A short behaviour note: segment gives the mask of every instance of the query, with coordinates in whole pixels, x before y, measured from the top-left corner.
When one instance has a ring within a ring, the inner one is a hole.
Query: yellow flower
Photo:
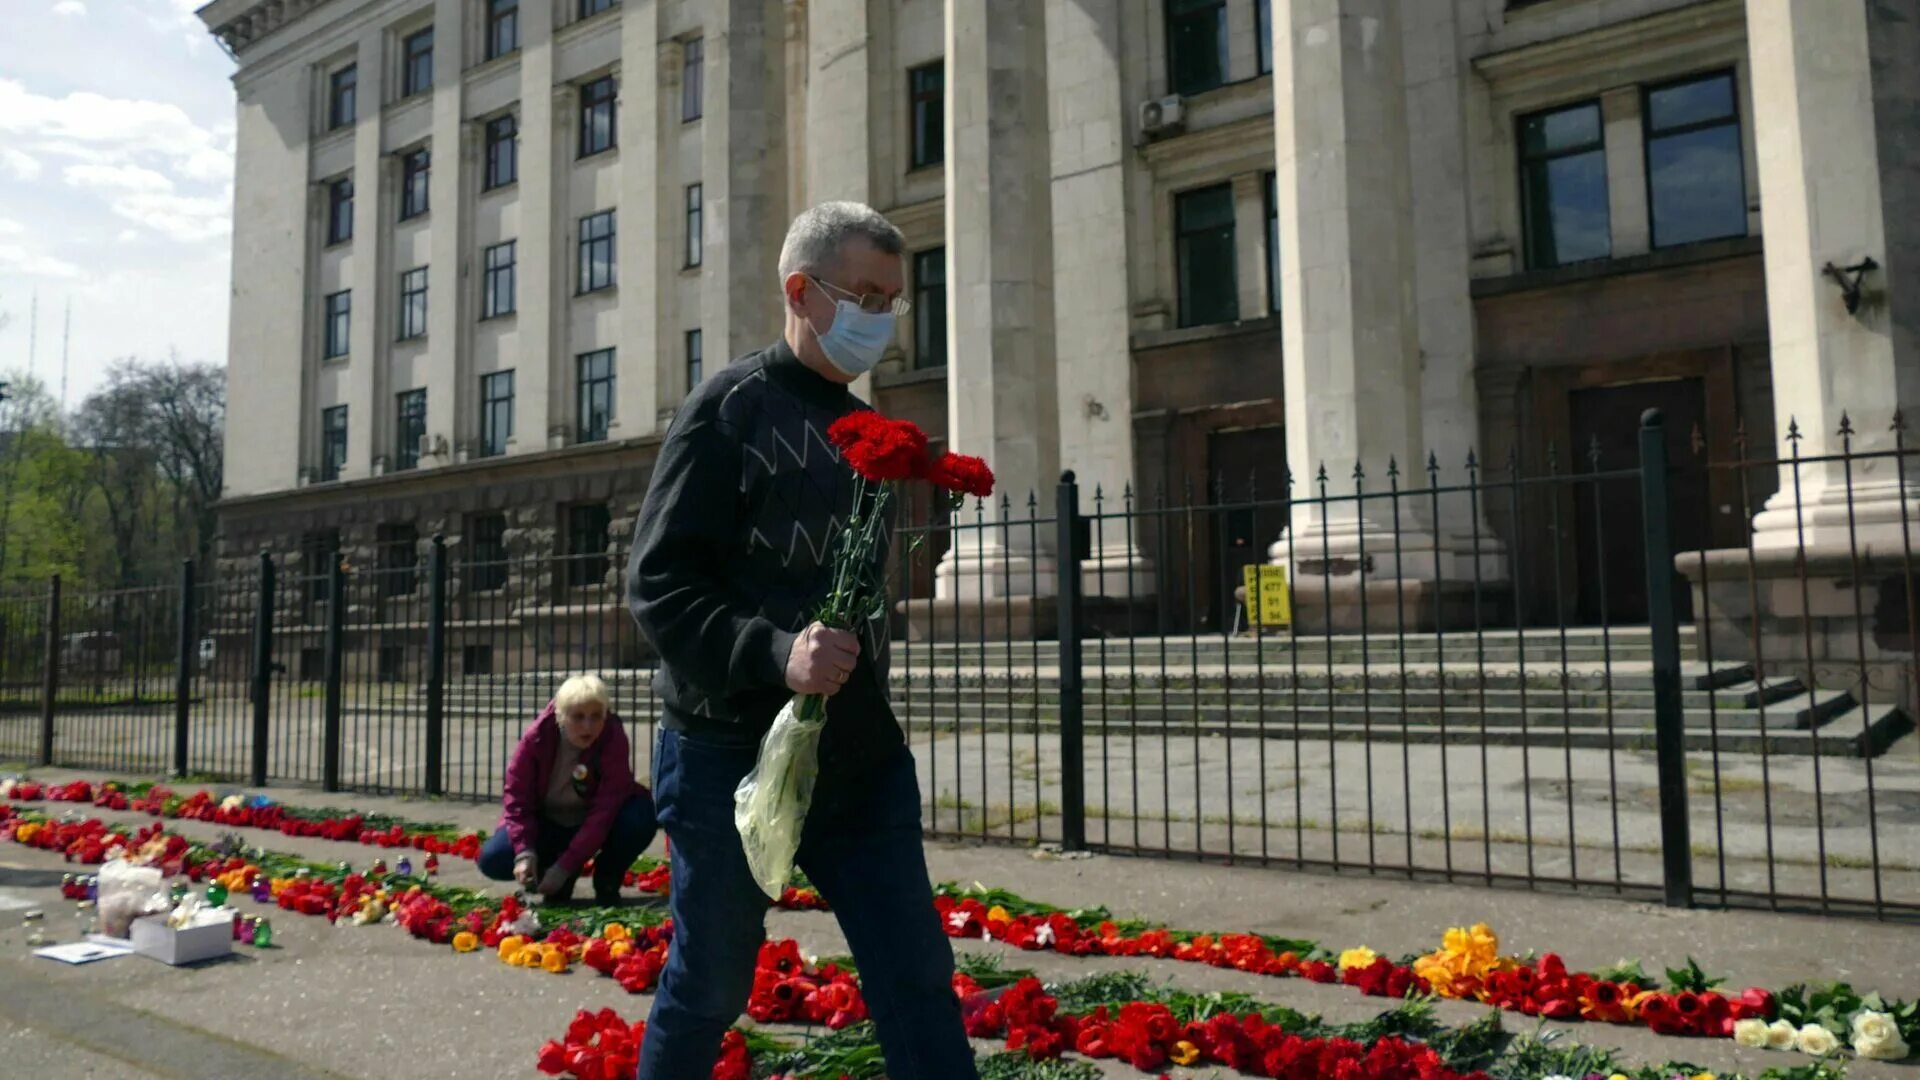
[[[557,974],[564,973],[568,970],[568,959],[564,950],[555,949],[546,953],[542,965],[546,971]]]
[[[617,961],[623,959],[632,953],[634,948],[630,941],[615,942],[610,951],[611,958]]]
[[[1608,1080],[1630,1080],[1625,1074],[1619,1073],[1615,1073],[1608,1077]]]
[[[624,925],[617,923],[609,923],[603,928],[602,935],[605,939],[611,942],[622,942],[630,940],[631,935]]]
[[[1693,1075],[1689,1080],[1718,1080],[1712,1072],[1701,1072]]]
[[[1010,913],[1003,906],[995,905],[987,913],[987,922],[992,923],[1006,923],[1011,921]]]
[[[1179,1040],[1174,1046],[1170,1056],[1174,1063],[1183,1066],[1191,1065],[1200,1058],[1199,1048],[1194,1044],[1186,1040]]]
[[[1343,951],[1339,957],[1338,965],[1341,971],[1352,969],[1364,969],[1373,964],[1378,958],[1376,953],[1368,947],[1362,946]]]
[[[474,951],[478,949],[480,944],[478,937],[469,931],[463,931],[454,935],[452,945],[456,952],[463,953]]]
[[[501,939],[498,948],[499,958],[504,962],[509,962],[527,945],[526,938],[516,935]]]

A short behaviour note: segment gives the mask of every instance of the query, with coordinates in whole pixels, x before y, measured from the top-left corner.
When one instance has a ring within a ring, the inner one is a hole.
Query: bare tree
[[[207,363],[182,363],[175,355],[163,363],[147,363],[130,358],[117,361],[109,371],[108,384],[96,397],[109,396],[122,403],[108,410],[117,423],[126,424],[121,442],[142,447],[167,483],[184,550],[203,561],[210,554],[217,526],[214,509],[223,488],[223,441],[225,410],[224,369]]]

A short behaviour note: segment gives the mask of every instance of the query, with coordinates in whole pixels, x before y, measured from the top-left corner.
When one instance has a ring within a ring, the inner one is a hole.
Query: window
[[[402,181],[400,194],[399,219],[403,221],[426,213],[429,208],[429,196],[431,165],[430,150],[423,148],[405,154],[402,159]]]
[[[1256,0],[1255,5],[1257,64],[1257,74],[1270,74],[1273,70],[1273,30],[1271,14],[1271,0]]]
[[[349,351],[351,296],[348,289],[325,296],[323,359],[333,359],[346,356]]]
[[[327,240],[328,245],[346,242],[353,237],[353,224],[354,189],[351,177],[342,177],[327,184],[328,197]]]
[[[328,108],[329,130],[337,129],[354,123],[357,118],[357,66],[348,65],[333,72],[329,79],[329,103]]]
[[[397,338],[402,341],[423,337],[426,333],[428,276],[426,266],[402,272],[400,280],[399,324]]]
[[[411,595],[417,590],[418,534],[416,526],[411,523],[379,525],[376,535],[381,594],[386,597],[397,597]]]
[[[685,194],[686,236],[686,268],[700,267],[703,262],[702,211],[702,185],[697,183],[687,186]]]
[[[944,67],[942,62],[935,62],[909,70],[910,132],[910,167],[916,169],[941,163],[944,156]]]
[[[518,0],[488,0],[486,59],[492,59],[504,56],[519,47]]]
[[[485,263],[483,278],[482,319],[497,317],[515,312],[515,276],[516,242],[508,241],[487,248],[484,253]]]
[[[468,540],[466,583],[472,591],[492,591],[504,587],[507,580],[507,552],[505,543],[506,521],[504,514],[484,514],[470,520]]]
[[[913,257],[913,312],[915,344],[914,365],[920,368],[935,367],[947,364],[947,310],[945,248],[939,247],[916,253]]]
[[[396,471],[407,471],[417,467],[420,459],[420,444],[426,433],[427,390],[415,389],[398,393],[396,400]]]
[[[696,328],[685,332],[685,344],[687,379],[687,385],[690,390],[700,384],[704,378],[702,330]]]
[[[683,43],[683,69],[681,89],[681,112],[683,123],[700,119],[703,114],[704,70],[704,43],[702,38],[692,38]]]
[[[1747,234],[1744,164],[1734,76],[1724,72],[1648,89],[1645,102],[1647,163],[1653,246],[1659,248]]]
[[[1278,209],[1277,204],[1277,174],[1269,171],[1265,176],[1265,207],[1267,227],[1266,245],[1267,251],[1267,289],[1270,315],[1277,315],[1281,312],[1280,293],[1280,259]]]
[[[481,425],[480,457],[500,456],[506,452],[507,443],[513,433],[514,380],[512,371],[503,371],[482,376]]]
[[[579,237],[578,293],[584,294],[611,287],[614,283],[615,261],[615,210],[606,210],[581,219]]]
[[[434,32],[432,26],[405,37],[403,47],[404,61],[402,81],[402,97],[410,96],[429,90],[433,83],[433,64]]]
[[[567,511],[567,566],[566,579],[569,588],[576,589],[603,585],[607,576],[608,561],[607,554],[610,518],[608,506],[603,503],[570,506]]]
[[[1170,87],[1175,94],[1192,95],[1219,87],[1225,82],[1227,67],[1227,23],[1226,0],[1166,0],[1166,15]]]
[[[578,395],[577,436],[579,442],[594,442],[607,440],[614,406],[614,349],[604,349],[578,355]]]
[[[323,409],[320,472],[320,480],[325,481],[338,480],[346,462],[347,442],[348,407],[341,405]]]
[[[1544,269],[1611,255],[1610,219],[1600,104],[1591,101],[1525,116],[1519,119],[1523,228],[1527,266],[1533,269]]]
[[[300,546],[304,597],[310,616],[314,605],[327,601],[331,594],[331,568],[340,548],[338,529],[326,529],[307,532],[302,535]],[[307,650],[302,650],[301,677],[308,680]],[[316,664],[310,681],[320,678],[320,665]],[[323,655],[319,649],[312,649],[314,653]]]
[[[1225,183],[1177,195],[1175,209],[1179,315],[1179,326],[1186,327],[1230,322],[1239,318],[1235,264],[1235,225],[1231,183]]]
[[[579,18],[584,19],[596,14],[609,10],[614,6],[616,0],[579,0]]]
[[[490,190],[517,182],[517,117],[511,113],[488,120],[485,127],[485,173],[483,190]]]
[[[612,76],[604,76],[583,85],[580,90],[581,109],[579,139],[579,156],[583,158],[606,151],[615,145],[615,106],[616,86]]]

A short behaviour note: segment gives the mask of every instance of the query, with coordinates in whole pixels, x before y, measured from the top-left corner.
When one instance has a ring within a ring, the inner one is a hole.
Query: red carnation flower
[[[989,466],[980,458],[947,452],[927,467],[926,478],[935,485],[952,492],[984,498],[993,494],[995,479]]]
[[[886,419],[868,410],[849,414],[835,421],[829,429],[829,438],[854,470],[869,481],[882,482],[908,479],[926,470],[926,434],[910,421]]]

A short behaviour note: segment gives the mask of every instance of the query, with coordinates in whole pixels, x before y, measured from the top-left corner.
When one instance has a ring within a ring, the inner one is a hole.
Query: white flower
[[[1572,1080],[1572,1078],[1563,1074],[1553,1074],[1542,1078],[1542,1080]]]
[[[1864,1010],[1855,1015],[1852,1024],[1852,1048],[1862,1058],[1885,1060],[1899,1060],[1908,1056],[1911,1050],[1901,1036],[1896,1022],[1887,1013]]]
[[[237,794],[229,796],[222,800],[220,807],[221,811],[230,813],[240,809],[244,803],[244,796]]]
[[[1839,1041],[1833,1033],[1821,1025],[1810,1023],[1800,1028],[1795,1037],[1795,1048],[1801,1052],[1817,1056],[1825,1056],[1834,1052],[1839,1048]]]
[[[1766,1031],[1767,1037],[1766,1046],[1770,1049],[1784,1051],[1793,1049],[1796,1042],[1797,1032],[1791,1022],[1784,1019],[1779,1019],[1768,1025]]]
[[[1055,940],[1055,936],[1050,924],[1041,924],[1037,929],[1034,936],[1035,942],[1044,948],[1053,944]]]
[[[1742,1047],[1763,1048],[1769,1045],[1769,1031],[1767,1023],[1763,1020],[1755,1018],[1746,1018],[1735,1022],[1733,1032],[1734,1041]]]
[[[11,798],[17,782],[12,778],[0,779],[0,799]]]

